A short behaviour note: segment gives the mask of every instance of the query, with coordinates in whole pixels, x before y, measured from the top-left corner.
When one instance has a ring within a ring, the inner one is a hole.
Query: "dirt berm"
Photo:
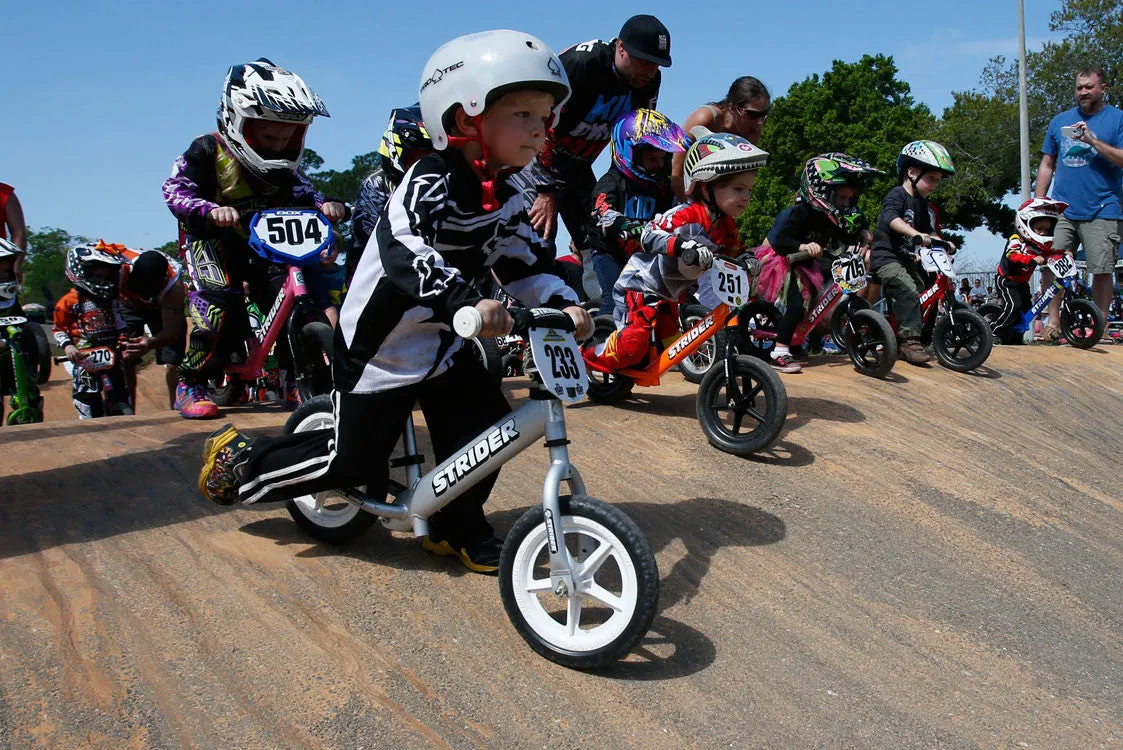
[[[281,506],[223,509],[205,503],[194,487],[203,435],[216,427],[157,410],[161,373],[147,373],[139,417],[0,428],[0,747],[366,748],[435,747],[1074,748],[1118,747],[1123,738],[1123,348],[1000,348],[975,376],[900,364],[888,382],[863,378],[838,357],[820,360],[801,375],[785,377],[792,404],[785,434],[771,456],[741,460],[710,448],[695,419],[694,389],[676,375],[621,409],[585,404],[569,410],[573,457],[594,494],[619,506],[638,522],[655,547],[662,580],[661,606],[649,636],[629,659],[597,674],[575,672],[548,663],[526,647],[504,615],[495,579],[468,573],[379,528],[347,548],[324,546],[301,535]],[[505,468],[488,507],[503,532],[535,500],[545,469],[545,453],[535,448]],[[257,434],[276,431],[285,416],[271,407],[235,409],[231,420]],[[69,418],[67,387],[60,377],[50,389],[51,414]],[[524,380],[506,386],[515,400],[526,397]]]

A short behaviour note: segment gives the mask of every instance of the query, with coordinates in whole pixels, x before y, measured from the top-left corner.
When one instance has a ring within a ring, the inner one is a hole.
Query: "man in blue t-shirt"
[[[1073,253],[1079,241],[1085,249],[1087,270],[1093,275],[1093,295],[1098,306],[1106,313],[1112,294],[1112,281],[1123,224],[1123,213],[1120,202],[1123,197],[1123,111],[1105,103],[1105,74],[1100,67],[1087,67],[1076,75],[1076,97],[1078,106],[1055,116],[1049,124],[1042,149],[1043,156],[1037,176],[1036,195],[1045,198],[1051,179],[1053,183],[1053,199],[1067,202],[1069,207],[1055,229],[1054,247]],[[1059,299],[1050,304],[1047,338],[1056,340]],[[1043,268],[1043,283],[1052,283],[1052,274]]]

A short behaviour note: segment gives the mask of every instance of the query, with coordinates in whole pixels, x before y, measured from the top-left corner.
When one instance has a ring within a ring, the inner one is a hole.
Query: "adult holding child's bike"
[[[1111,302],[1113,276],[1123,224],[1123,209],[1120,204],[1123,194],[1123,111],[1105,103],[1107,88],[1104,71],[1098,67],[1086,67],[1076,74],[1076,107],[1056,115],[1049,124],[1042,148],[1043,155],[1037,176],[1035,193],[1038,198],[1045,198],[1052,181],[1052,199],[1068,203],[1068,208],[1057,224],[1053,244],[1060,251],[1075,251],[1078,244],[1083,245],[1086,257],[1086,270],[1092,274],[1093,297],[1098,307],[1106,314]],[[1055,298],[1050,307],[1045,335],[1047,340],[1056,341],[1059,337],[1058,324],[1059,298]],[[1055,278],[1051,272],[1042,268],[1043,285],[1050,285]]]

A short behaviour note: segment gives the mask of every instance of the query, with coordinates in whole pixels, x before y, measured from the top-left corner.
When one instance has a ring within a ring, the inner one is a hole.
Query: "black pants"
[[[437,462],[447,458],[498,419],[511,411],[501,389],[471,354],[465,350],[444,374],[409,386],[373,394],[334,393],[336,428],[260,439],[254,445],[239,494],[242,501],[273,501],[320,491],[366,485],[368,495],[380,500],[386,496],[389,478],[388,460],[403,432],[406,418],[418,402],[425,417]],[[489,538],[493,533],[482,509],[499,474],[497,470],[431,517],[431,535],[438,540],[447,540],[455,546]]]
[[[993,330],[1003,343],[1020,343],[1019,323],[1032,306],[1032,295],[1027,282],[1017,282],[1003,276],[999,276],[996,284],[999,297],[1003,307],[1002,311],[993,324]]]

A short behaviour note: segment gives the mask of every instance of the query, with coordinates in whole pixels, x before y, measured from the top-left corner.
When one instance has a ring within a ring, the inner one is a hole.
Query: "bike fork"
[[[577,469],[570,464],[568,453],[568,442],[562,402],[552,399],[545,402],[548,409],[545,431],[546,443],[551,462],[543,486],[542,505],[546,527],[549,551],[551,586],[556,596],[566,596],[578,590],[573,575],[573,561],[566,546],[559,497],[560,483],[565,480],[570,484],[571,495],[585,495],[585,486]],[[587,550],[581,549],[578,559],[584,559]]]

